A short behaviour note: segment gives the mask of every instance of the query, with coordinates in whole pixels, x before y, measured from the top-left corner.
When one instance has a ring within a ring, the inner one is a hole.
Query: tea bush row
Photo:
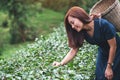
[[[63,24],[61,24],[59,28],[55,29],[54,32],[46,36],[41,35],[41,37],[36,39],[34,43],[30,44],[24,48],[16,52],[16,54],[10,59],[0,59],[0,78],[6,80],[93,80],[94,76],[95,63],[96,49],[98,47],[90,45],[89,44],[85,42],[83,46],[83,47],[80,48],[78,53],[75,58],[71,62],[66,65],[58,67],[53,67],[52,64],[53,61],[61,61],[70,49],[68,46],[67,42],[67,38],[65,30]]]

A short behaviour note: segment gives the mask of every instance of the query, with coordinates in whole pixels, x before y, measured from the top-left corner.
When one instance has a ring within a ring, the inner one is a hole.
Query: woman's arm
[[[53,66],[57,66],[64,65],[66,64],[74,58],[78,51],[78,48],[71,48],[71,49],[61,62],[55,62],[54,61]]]
[[[112,80],[113,76],[112,64],[115,56],[116,48],[116,41],[115,37],[113,38],[109,40],[108,39],[108,43],[110,47],[108,60],[107,65],[105,72],[105,76],[108,80]]]
[[[110,64],[112,64],[115,56],[116,48],[116,41],[115,37],[109,40],[108,41],[109,46],[110,46],[109,54],[108,63],[108,67],[110,62]]]
[[[64,58],[61,62],[61,65],[65,65],[66,64],[73,59],[76,54],[77,54],[78,50],[78,48],[73,48],[75,49],[72,48]]]

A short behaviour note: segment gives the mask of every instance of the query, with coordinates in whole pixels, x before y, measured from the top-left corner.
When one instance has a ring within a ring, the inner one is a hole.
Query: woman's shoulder
[[[109,23],[109,21],[103,18],[97,18],[93,20],[96,22],[100,22],[105,23]]]
[[[94,20],[96,24],[97,23],[102,27],[103,26],[105,26],[110,25],[108,26],[112,25],[113,27],[113,24],[106,19],[102,18],[97,18]]]
[[[97,18],[94,20],[95,24],[97,24],[98,27],[104,30],[111,28],[111,29],[115,29],[114,25],[112,23],[105,19],[101,18]]]
[[[116,31],[115,27],[111,22],[106,19],[101,18],[100,20],[99,20],[101,25],[101,29],[104,31],[111,31],[115,32]]]

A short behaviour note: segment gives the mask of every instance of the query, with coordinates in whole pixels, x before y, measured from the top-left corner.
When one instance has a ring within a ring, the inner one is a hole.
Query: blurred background
[[[0,0],[0,57],[5,57],[10,55],[15,51],[29,43],[33,42],[35,39],[40,37],[40,35],[45,35],[50,33],[51,31],[52,33],[53,28],[55,28],[59,27],[60,23],[64,21],[64,16],[66,12],[70,7],[75,6],[79,6],[83,8],[88,12],[95,2],[99,1],[97,0],[60,0]]]

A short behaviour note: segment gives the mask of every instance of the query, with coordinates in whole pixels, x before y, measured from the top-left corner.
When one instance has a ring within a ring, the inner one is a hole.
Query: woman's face
[[[73,29],[77,31],[78,32],[80,32],[83,28],[83,23],[77,18],[70,16],[68,16],[68,21],[72,28]]]

